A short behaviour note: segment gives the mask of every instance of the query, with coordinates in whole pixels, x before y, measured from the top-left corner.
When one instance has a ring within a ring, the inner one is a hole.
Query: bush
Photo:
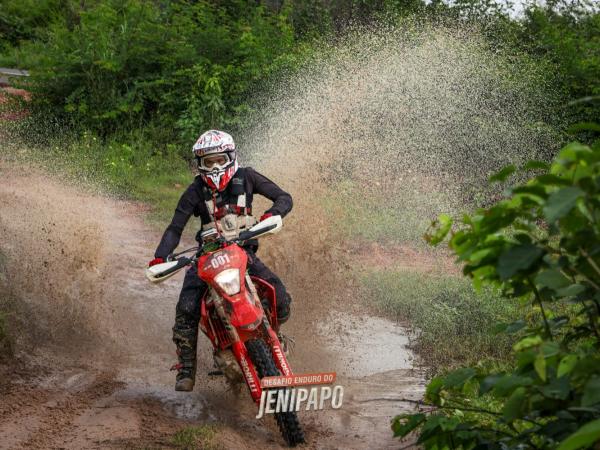
[[[451,233],[450,246],[464,264],[464,272],[477,286],[488,284],[500,287],[506,297],[530,300],[536,320],[531,325],[522,319],[504,327],[507,332],[520,334],[520,340],[513,345],[514,357],[511,370],[491,371],[484,368],[460,368],[443,377],[434,378],[427,387],[426,401],[434,407],[429,414],[402,415],[394,419],[393,428],[396,436],[404,436],[416,429],[420,430],[418,442],[426,448],[549,449],[570,450],[589,447],[600,439],[600,247],[600,140],[590,147],[576,142],[566,145],[552,166],[535,160],[527,164],[523,170],[538,170],[542,173],[510,190],[510,197],[463,219],[461,227]],[[442,215],[428,238],[434,244],[441,242],[452,229],[452,219]],[[495,176],[494,180],[503,181],[515,171],[515,167],[508,167]],[[600,126],[588,125],[588,131],[600,131]]]
[[[266,75],[277,56],[289,50],[294,36],[285,16],[256,4],[239,1],[224,4],[209,2],[173,2],[159,3],[148,0],[111,1],[91,2],[76,7],[76,21],[71,27],[63,20],[55,20],[48,25],[44,38],[24,42],[9,58],[32,70],[27,86],[34,94],[32,107],[39,117],[49,116],[87,130],[97,131],[103,137],[114,132],[138,128],[151,124],[161,130],[155,134],[168,142],[178,136],[189,140],[204,128],[234,126],[235,117],[247,107],[246,101],[254,83]]]

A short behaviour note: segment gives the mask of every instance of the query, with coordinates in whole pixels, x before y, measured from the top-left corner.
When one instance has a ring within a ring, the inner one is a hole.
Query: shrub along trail
[[[146,282],[142,272],[159,238],[159,232],[144,222],[147,206],[110,198],[85,188],[0,160],[0,288],[1,308],[10,312],[16,359],[0,365],[0,448],[177,448],[173,435],[184,427],[211,424],[218,430],[211,443],[222,448],[278,448],[282,442],[272,418],[255,421],[255,410],[246,392],[228,388],[223,379],[210,379],[206,373],[212,366],[207,339],[200,337],[199,371],[196,389],[191,395],[172,391],[174,375],[167,370],[175,359],[170,337],[173,315],[182,274],[156,287]],[[290,360],[296,372],[338,371],[338,381],[345,389],[343,409],[300,413],[308,438],[307,448],[385,448],[399,445],[390,437],[389,418],[411,407],[400,399],[421,397],[423,377],[414,369],[405,330],[383,319],[370,318],[355,305],[348,311],[347,293],[341,289],[336,302],[318,295],[319,282],[302,291],[293,267],[275,263],[277,239],[291,239],[296,230],[293,222],[281,235],[263,244],[262,253],[290,285],[294,298],[294,316],[285,330],[297,341]]]

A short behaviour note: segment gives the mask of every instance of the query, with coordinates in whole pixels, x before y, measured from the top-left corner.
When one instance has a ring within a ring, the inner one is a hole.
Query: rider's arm
[[[174,215],[170,224],[165,231],[163,235],[160,243],[155,253],[155,257],[164,259],[173,252],[179,243],[181,236],[186,224],[200,202],[200,197],[193,183],[187,189],[182,195],[177,205]]]
[[[277,185],[275,183],[251,168],[246,168],[249,180],[252,186],[252,192],[260,194],[273,201],[273,205],[264,213],[270,213],[274,215],[279,215],[283,217],[291,211],[293,204],[291,195],[284,191]]]

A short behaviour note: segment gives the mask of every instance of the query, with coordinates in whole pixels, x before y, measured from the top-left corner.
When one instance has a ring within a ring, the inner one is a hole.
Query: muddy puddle
[[[354,377],[366,376],[393,370],[405,370],[414,368],[415,356],[409,348],[409,331],[404,327],[385,319],[365,315],[361,317],[346,312],[331,312],[325,320],[319,322],[317,326],[317,332],[328,350],[334,352],[339,375]]]

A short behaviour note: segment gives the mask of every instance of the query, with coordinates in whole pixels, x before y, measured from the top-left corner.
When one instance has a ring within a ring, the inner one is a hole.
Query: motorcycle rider
[[[216,130],[208,130],[199,137],[192,149],[197,162],[199,174],[181,196],[170,224],[165,231],[149,266],[164,262],[177,246],[184,228],[192,214],[201,219],[201,227],[197,239],[201,232],[213,229],[226,238],[231,239],[258,222],[252,215],[253,194],[260,194],[272,201],[273,205],[261,216],[260,221],[274,215],[285,216],[292,208],[292,197],[270,180],[249,167],[239,167],[234,140],[229,134]],[[207,284],[197,276],[197,268],[191,267],[186,273],[176,309],[175,324],[173,328],[173,340],[176,345],[179,362],[175,367],[177,371],[175,391],[192,391],[195,382],[197,337],[200,312],[200,300],[208,288]],[[291,299],[280,279],[258,259],[255,253],[258,247],[257,240],[249,240],[242,246],[248,255],[248,269],[250,274],[261,278],[273,285],[276,292],[278,322],[283,323],[289,319]]]

